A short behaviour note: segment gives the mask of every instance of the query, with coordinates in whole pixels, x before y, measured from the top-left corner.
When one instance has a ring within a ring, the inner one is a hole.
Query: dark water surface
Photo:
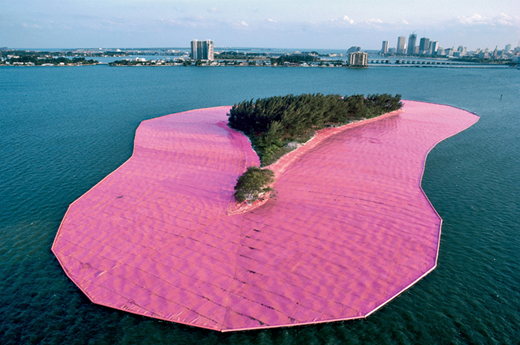
[[[519,344],[520,337],[520,71],[511,69],[370,68],[365,70],[351,70],[343,68],[177,67],[112,68],[105,66],[83,67],[0,67],[0,344],[364,344]],[[317,92],[347,94],[364,93],[399,93],[406,99],[447,104],[466,109],[481,116],[480,121],[469,129],[440,143],[429,155],[422,186],[444,221],[438,267],[421,281],[367,319],[318,325],[224,334],[155,320],[92,304],[66,276],[49,249],[68,205],[130,157],[135,130],[141,121],[163,115],[191,109],[232,104],[247,99],[277,95]]]

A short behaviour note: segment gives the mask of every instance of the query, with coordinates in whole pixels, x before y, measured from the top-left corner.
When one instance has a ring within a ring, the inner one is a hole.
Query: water
[[[511,69],[370,68],[365,70],[339,68],[183,67],[157,67],[113,68],[105,66],[55,68],[31,67],[2,67],[0,73],[0,344],[298,344],[376,344],[489,343],[503,344],[520,342],[520,182],[520,144],[518,140],[520,129],[520,71]],[[447,104],[466,109],[481,116],[480,121],[469,129],[440,143],[429,155],[422,186],[444,221],[438,266],[432,273],[367,319],[310,326],[223,334],[151,319],[92,304],[66,276],[51,252],[50,247],[68,205],[130,157],[135,130],[141,121],[163,115],[196,108],[229,105],[247,99],[279,95],[317,92],[346,94],[363,93],[400,93],[406,99]]]

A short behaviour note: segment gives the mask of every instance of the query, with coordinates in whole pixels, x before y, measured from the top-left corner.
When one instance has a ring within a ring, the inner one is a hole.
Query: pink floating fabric
[[[435,268],[438,255],[441,221],[420,187],[427,153],[439,142],[478,122],[478,117],[466,111],[442,105],[405,101],[404,111],[351,127],[305,147],[275,168],[278,197],[249,212],[230,215],[236,179],[251,165],[259,165],[258,158],[246,137],[226,126],[229,107],[201,109],[144,121],[137,130],[133,156],[70,206],[57,233],[52,249],[68,276],[95,303],[155,318],[221,331],[289,326],[365,317],[385,304]]]

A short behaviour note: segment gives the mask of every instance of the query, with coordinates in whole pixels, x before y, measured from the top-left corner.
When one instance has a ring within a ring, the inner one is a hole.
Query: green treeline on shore
[[[31,65],[35,66],[48,65],[90,65],[99,64],[99,61],[92,59],[86,59],[87,56],[102,56],[101,53],[83,53],[67,51],[58,52],[40,51],[30,51],[14,50],[0,49],[0,65]],[[103,54],[110,54],[113,52],[105,52]]]
[[[283,55],[277,58],[271,58],[271,64],[275,64],[282,65],[286,62],[291,63],[298,63],[298,64],[303,62],[308,63],[318,61],[320,61],[319,57],[312,55],[294,54],[292,55]]]
[[[237,202],[241,203],[245,201],[252,202],[259,200],[263,200],[264,197],[270,197],[276,194],[276,192],[269,185],[274,182],[274,172],[268,169],[263,169],[254,166],[250,166],[243,175],[238,178],[236,186],[234,187],[235,191],[234,197]]]
[[[309,94],[280,96],[240,102],[232,107],[229,114],[229,126],[242,132],[249,137],[255,150],[259,156],[262,166],[267,166],[278,160],[281,156],[295,148],[298,143],[304,143],[312,137],[315,131],[330,126],[339,126],[354,121],[371,118],[399,109],[402,105],[400,95],[378,94],[369,95],[365,97],[362,95],[342,96],[334,94],[330,95],[319,94]]]
[[[260,53],[244,52],[224,51],[217,54],[215,54],[215,58],[221,60],[221,59],[234,60],[240,60],[261,59],[266,59],[267,53]]]
[[[3,62],[4,64],[7,63],[12,65],[23,64],[27,65],[30,64],[37,66],[45,65],[49,64],[56,65],[63,64],[70,65],[68,64],[81,65],[91,65],[98,64],[99,61],[92,59],[88,59],[88,60],[83,57],[75,57],[71,59],[64,57],[56,57],[58,58],[47,57],[43,58],[34,56],[25,55],[23,56],[10,58]]]

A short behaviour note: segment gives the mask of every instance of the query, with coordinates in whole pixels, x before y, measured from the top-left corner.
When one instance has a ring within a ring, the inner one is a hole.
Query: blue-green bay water
[[[381,67],[358,70],[338,68],[185,67],[126,67],[90,66],[86,67],[0,67],[0,344],[444,344],[520,344],[520,71],[515,69],[402,68]],[[422,186],[444,221],[438,267],[421,281],[366,319],[317,325],[224,334],[156,320],[92,304],[66,276],[50,250],[54,238],[68,205],[84,193],[131,156],[135,130],[141,121],[163,115],[197,108],[228,105],[247,99],[279,95],[317,92],[346,94],[399,93],[406,99],[446,104],[466,109],[481,116],[480,121],[469,129],[436,145],[428,157]]]

